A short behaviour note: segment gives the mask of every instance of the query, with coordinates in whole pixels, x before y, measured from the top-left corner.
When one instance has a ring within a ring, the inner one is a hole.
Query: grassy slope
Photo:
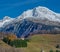
[[[44,49],[45,52],[49,52],[50,49],[53,49],[55,51],[56,50],[55,46],[57,45],[55,44],[60,44],[60,35],[34,35],[33,37],[32,35],[30,42],[28,43],[28,47],[26,48],[24,48],[24,52],[40,52],[41,49]],[[59,50],[60,50],[60,49],[59,48]]]
[[[19,50],[23,50],[23,52],[40,52],[41,49],[44,49],[45,52],[49,52],[50,49],[56,50],[55,46],[57,45],[55,44],[60,44],[60,35],[50,35],[44,34],[46,35],[42,35],[38,34],[40,35],[35,35],[31,37],[30,42],[28,42],[28,47],[26,48],[16,48]],[[9,48],[10,46],[5,43],[1,40],[0,39],[0,44],[1,46]],[[60,50],[60,49],[59,48],[59,50]]]
[[[12,47],[10,46],[1,40],[0,41],[0,46],[4,47],[5,48],[10,47],[8,48]]]

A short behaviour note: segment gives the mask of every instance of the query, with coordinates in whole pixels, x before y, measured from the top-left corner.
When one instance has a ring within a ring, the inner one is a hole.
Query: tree
[[[8,35],[7,38],[12,41],[18,38],[17,37],[17,36],[13,34],[12,35]]]

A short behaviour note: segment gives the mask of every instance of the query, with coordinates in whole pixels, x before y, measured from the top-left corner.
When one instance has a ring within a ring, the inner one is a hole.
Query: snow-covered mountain
[[[8,17],[10,16],[5,16],[3,20],[0,20],[0,27],[3,27],[3,25],[7,25],[9,23],[15,19]],[[5,24],[5,23],[6,23],[7,24]]]
[[[11,21],[14,21],[14,20],[17,21],[17,20],[19,21],[24,19],[26,19],[26,18],[30,20],[37,21],[37,23],[41,23],[41,21],[44,22],[45,25],[45,22],[46,22],[46,24],[50,24],[50,22],[53,23],[55,22],[56,24],[55,25],[58,23],[58,25],[60,25],[60,14],[56,13],[48,9],[48,8],[42,6],[39,6],[35,8],[25,11],[20,16],[16,17],[16,19],[13,18],[11,18],[9,16],[5,16],[3,20],[0,20],[0,23],[1,24],[0,27],[2,27],[4,25],[4,23],[7,23]],[[54,25],[52,24],[52,25]],[[49,22],[49,23],[48,23]]]
[[[59,25],[60,27],[60,14],[54,12],[45,7],[40,6],[35,8],[34,8],[30,10],[26,10],[28,11],[22,12],[24,13],[17,18],[23,19],[27,19],[26,18],[32,21],[39,23],[47,24],[48,26],[48,24],[51,25]]]
[[[3,20],[0,20],[0,31],[3,32],[10,32],[15,33],[18,37],[23,36],[28,36],[26,35],[33,33],[31,34],[36,33],[43,33],[43,31],[46,33],[59,33],[60,31],[60,14],[58,13],[56,13],[47,8],[42,6],[38,6],[38,7],[25,11],[19,16],[15,18],[11,18],[7,16],[5,16]]]

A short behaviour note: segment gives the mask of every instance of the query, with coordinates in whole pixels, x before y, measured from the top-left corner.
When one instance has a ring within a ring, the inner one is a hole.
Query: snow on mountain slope
[[[0,20],[0,32],[11,33],[13,33],[17,35],[17,37],[26,37],[30,35],[31,34],[33,34],[38,33],[36,34],[41,33],[41,34],[48,33],[54,33],[54,34],[58,33],[59,35],[60,31],[60,14],[54,12],[45,7],[40,6],[26,11],[24,12],[19,16],[15,18],[11,18],[7,16],[5,16],[3,20]]]
[[[2,26],[12,22],[13,20],[13,18],[8,17],[10,16],[5,16],[3,20],[0,20],[0,27],[4,27]]]
[[[40,6],[38,7],[37,7],[33,9],[25,11],[23,14],[18,17],[18,18],[22,19],[27,18],[31,17],[29,18],[33,17],[37,19],[44,20],[46,19],[50,21],[54,21],[55,23],[55,21],[60,23],[60,14],[54,12],[45,7]]]
[[[0,20],[0,27],[2,27],[2,26],[10,23],[17,22],[21,20],[26,19],[33,21],[37,21],[37,23],[41,23],[49,25],[49,24],[53,25],[57,24],[55,25],[60,25],[60,14],[54,12],[45,7],[41,6],[38,6],[38,7],[25,11],[19,16],[15,18],[11,18],[7,16],[5,16],[3,20]]]
[[[28,10],[23,12],[22,15],[18,16],[18,19],[24,20],[22,19],[27,19],[34,22],[41,23],[48,25],[53,25],[60,26],[60,14],[54,12],[47,8],[42,6],[38,6],[38,7]]]

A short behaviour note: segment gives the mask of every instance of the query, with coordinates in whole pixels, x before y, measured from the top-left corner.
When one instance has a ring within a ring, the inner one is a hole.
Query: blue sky
[[[4,16],[8,16],[13,17],[13,18],[18,16],[24,12],[22,11],[25,11],[29,9],[31,9],[38,6],[43,6],[47,7],[52,10],[58,13],[60,13],[60,0],[0,0],[0,18],[1,20]]]

